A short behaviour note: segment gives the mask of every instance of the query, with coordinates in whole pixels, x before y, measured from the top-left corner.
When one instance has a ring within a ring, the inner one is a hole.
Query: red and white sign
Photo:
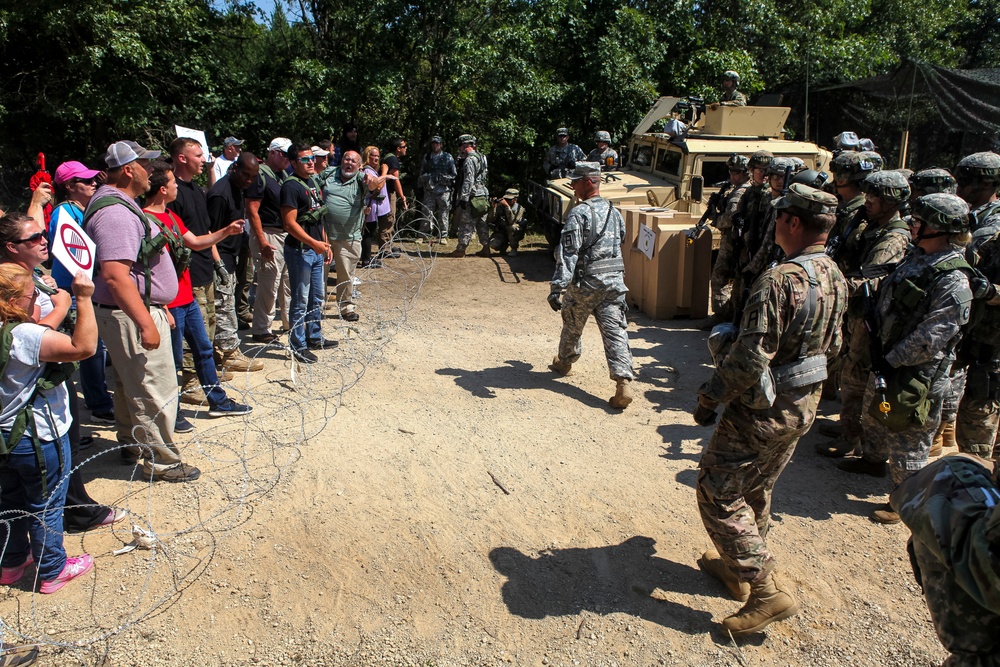
[[[92,280],[95,260],[95,245],[93,241],[62,207],[60,208],[56,221],[54,240],[51,250],[53,257],[63,265],[72,276],[82,271]]]

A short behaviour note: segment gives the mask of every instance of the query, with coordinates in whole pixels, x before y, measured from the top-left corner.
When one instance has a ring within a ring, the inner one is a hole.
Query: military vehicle
[[[702,110],[679,97],[662,97],[653,106],[633,132],[628,145],[621,148],[622,169],[604,172],[600,194],[614,203],[641,203],[689,214],[694,225],[701,216],[709,199],[728,179],[727,159],[734,153],[749,156],[757,150],[768,150],[776,156],[800,158],[808,168],[824,171],[832,157],[831,153],[812,143],[784,139],[783,127],[791,110],[787,107],[765,106],[736,107],[712,105]],[[557,243],[563,221],[571,208],[577,203],[568,179],[558,179],[544,184],[528,181],[526,204],[533,208],[550,244]],[[678,122],[685,111],[690,114],[683,125]],[[659,131],[652,131],[665,119],[667,124]]]

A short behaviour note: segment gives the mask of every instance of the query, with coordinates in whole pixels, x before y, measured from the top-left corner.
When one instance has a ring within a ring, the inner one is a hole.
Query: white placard
[[[199,142],[202,148],[207,162],[212,162],[213,158],[212,154],[207,143],[207,138],[204,131],[187,128],[175,124],[175,131],[178,138],[184,137],[193,139]]]
[[[81,271],[85,273],[89,279],[93,277],[95,258],[95,243],[72,218],[64,207],[60,207],[55,223],[54,242],[51,249],[52,256],[65,267],[70,275],[74,276]]]
[[[655,233],[652,229],[645,225],[640,223],[637,244],[638,249],[649,259],[653,259],[653,252],[655,244]]]

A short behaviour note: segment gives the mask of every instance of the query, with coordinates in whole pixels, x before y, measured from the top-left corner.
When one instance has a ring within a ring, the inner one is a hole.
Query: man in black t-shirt
[[[395,178],[389,190],[390,211],[388,218],[388,227],[380,231],[380,244],[382,251],[393,257],[401,257],[400,251],[391,247],[391,242],[394,234],[395,222],[397,218],[397,201],[401,201],[403,210],[408,210],[407,200],[403,192],[402,185],[400,180],[401,160],[406,156],[407,144],[404,139],[398,137],[391,140],[390,145],[391,152],[383,158],[383,162],[388,168],[387,175]]]
[[[281,184],[286,178],[285,169],[290,165],[286,153],[292,141],[279,136],[270,143],[266,160],[260,166],[259,178],[245,192],[247,215],[250,225],[250,249],[256,271],[257,285],[250,336],[256,342],[268,344],[278,340],[271,330],[276,302],[283,327],[289,330],[288,305],[290,300],[288,279],[284,256],[284,246],[287,234],[284,230],[280,215]]]
[[[323,221],[326,208],[323,202],[323,194],[314,181],[314,159],[310,143],[298,143],[292,145],[286,153],[294,172],[281,185],[280,213],[283,225],[288,235],[285,240],[284,253],[291,291],[289,344],[294,359],[302,363],[314,363],[319,360],[311,350],[334,347],[337,342],[323,339],[321,327],[324,287],[324,266],[329,264],[333,257]]]
[[[216,332],[213,339],[217,364],[224,368],[236,372],[263,370],[263,364],[261,360],[247,358],[239,349],[238,325],[235,294],[237,281],[236,272],[243,234],[228,237],[215,246],[222,266],[215,269],[219,277],[215,285]],[[242,152],[236,160],[232,169],[212,186],[206,198],[212,229],[220,229],[237,220],[246,220],[244,192],[259,177],[259,161],[252,153]]]

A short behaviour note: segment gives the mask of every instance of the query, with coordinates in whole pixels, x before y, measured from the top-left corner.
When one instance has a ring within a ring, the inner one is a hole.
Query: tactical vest
[[[595,201],[596,197],[582,203],[588,207],[591,224],[588,230],[587,238],[583,239],[583,244],[578,252],[578,259],[574,276],[578,284],[585,277],[624,271],[624,263],[621,255],[619,242],[612,244],[613,250],[612,256],[608,258],[592,259],[589,254],[599,241],[606,233],[614,207],[608,201],[608,210],[601,229],[597,232],[597,215]]]
[[[976,212],[972,212],[971,228],[974,233],[976,231],[994,214],[1000,215],[1000,200],[996,200],[988,203]]]
[[[138,217],[143,226],[144,236],[140,243],[136,261],[143,266],[145,281],[144,303],[148,311],[150,305],[152,281],[150,264],[153,258],[159,256],[164,247],[168,247],[168,252],[178,277],[180,277],[190,264],[191,250],[185,246],[183,240],[177,232],[161,223],[157,218],[130,206],[117,197],[111,195],[107,195],[91,203],[85,215],[84,226],[99,210],[116,205],[121,205]],[[150,222],[154,223],[161,232],[154,239],[151,235]],[[170,212],[171,219],[174,214]]]
[[[953,257],[929,267],[918,275],[905,279],[894,285],[883,283],[883,287],[887,289],[891,287],[893,306],[881,324],[883,348],[889,350],[894,346],[926,316],[926,304],[935,285],[950,272],[958,270],[971,276],[977,273],[963,257]]]

